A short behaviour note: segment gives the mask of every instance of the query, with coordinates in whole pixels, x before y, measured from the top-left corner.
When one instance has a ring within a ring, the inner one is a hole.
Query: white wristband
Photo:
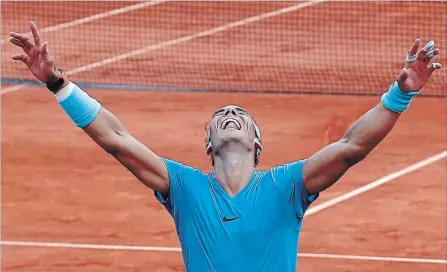
[[[72,82],[69,82],[69,84],[58,91],[55,95],[57,101],[61,101],[66,99],[72,92],[75,86]]]

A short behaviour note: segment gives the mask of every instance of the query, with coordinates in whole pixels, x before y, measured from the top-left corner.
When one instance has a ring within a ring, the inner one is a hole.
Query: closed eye
[[[238,112],[238,114],[245,116],[247,116],[251,118],[251,116],[247,111],[242,108],[237,107],[237,108],[234,109]]]
[[[247,111],[242,108],[238,107],[236,107],[235,110],[239,113],[245,115],[249,115]]]
[[[226,109],[222,109],[218,111],[213,114],[212,118],[216,117],[217,116],[222,115],[225,110]]]

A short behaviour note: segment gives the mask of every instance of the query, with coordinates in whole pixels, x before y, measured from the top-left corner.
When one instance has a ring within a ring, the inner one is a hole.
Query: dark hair
[[[260,148],[256,148],[255,151],[255,156],[254,161],[256,167],[259,164],[260,158],[261,149]],[[210,131],[207,127],[210,123],[209,121],[205,126],[205,130],[207,131],[207,135],[205,141],[205,147],[206,149],[210,141]],[[210,155],[211,158],[210,158],[212,166],[214,166],[214,158],[210,152],[207,152],[207,155]],[[253,122],[256,124],[255,120],[252,117]],[[261,140],[260,138],[256,136],[259,140],[260,142]]]

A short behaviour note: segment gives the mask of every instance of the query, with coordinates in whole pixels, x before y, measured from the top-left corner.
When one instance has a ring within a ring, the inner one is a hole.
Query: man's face
[[[210,123],[211,144],[207,149],[211,146],[212,150],[217,151],[225,145],[231,143],[238,143],[249,150],[255,149],[256,147],[261,148],[260,142],[256,137],[254,122],[248,112],[239,106],[232,105],[228,105],[215,112]]]

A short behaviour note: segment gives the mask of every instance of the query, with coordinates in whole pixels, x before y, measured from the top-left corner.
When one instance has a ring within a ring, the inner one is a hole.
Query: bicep
[[[156,191],[163,193],[169,192],[169,180],[168,171],[166,166],[162,159],[143,144],[132,136],[122,124],[117,117],[105,108],[101,109],[95,120],[83,129],[93,140],[107,152],[112,155],[136,177],[140,181],[148,187]]]
[[[157,155],[143,144],[130,135],[121,136],[115,153],[110,153],[140,181],[148,187],[155,191],[165,194],[169,193],[169,177],[167,168],[161,157]]]
[[[327,146],[308,159],[303,169],[303,173],[306,187],[311,192],[319,192],[325,190],[334,183],[352,166],[367,156],[367,155],[392,129],[400,115],[389,110],[380,103],[366,113],[352,125],[348,129],[342,139]]]
[[[345,139],[333,143],[325,147],[307,159],[303,167],[303,178],[306,188],[310,194],[321,192],[329,187],[334,183],[353,165],[362,159],[354,156],[351,154],[359,154],[356,146],[348,143]]]

